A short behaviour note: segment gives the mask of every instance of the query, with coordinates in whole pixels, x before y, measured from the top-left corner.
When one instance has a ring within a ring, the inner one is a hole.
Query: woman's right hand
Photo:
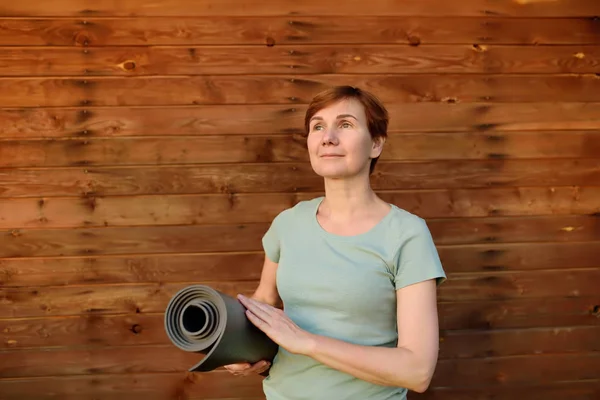
[[[262,360],[254,364],[246,363],[239,363],[235,364],[225,365],[224,368],[234,375],[239,376],[247,376],[251,374],[261,374],[269,368],[271,364],[267,361]]]

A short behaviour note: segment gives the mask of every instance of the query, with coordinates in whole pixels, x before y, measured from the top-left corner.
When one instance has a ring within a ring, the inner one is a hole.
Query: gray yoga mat
[[[249,321],[245,313],[245,307],[236,299],[207,286],[201,285],[192,285],[177,292],[170,300],[166,309],[164,322],[167,335],[173,344],[184,351],[201,353],[205,355],[201,361],[191,367],[188,371],[207,372],[225,365],[244,362],[254,363],[262,360],[272,361],[278,350],[278,345]],[[268,375],[268,370],[260,375]]]

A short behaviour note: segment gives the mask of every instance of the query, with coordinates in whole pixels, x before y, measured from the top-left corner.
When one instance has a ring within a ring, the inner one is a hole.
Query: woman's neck
[[[377,206],[381,206],[383,202],[377,196],[371,188],[368,176],[367,178],[361,177],[356,177],[352,179],[337,180],[331,179],[325,179],[325,198],[321,205],[319,212],[327,215],[330,220],[347,221],[357,216],[367,214]]]

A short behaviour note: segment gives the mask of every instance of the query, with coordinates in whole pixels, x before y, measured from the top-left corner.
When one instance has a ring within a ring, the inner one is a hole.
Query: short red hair
[[[310,120],[317,112],[337,102],[348,99],[355,99],[361,103],[364,109],[367,121],[368,130],[373,140],[377,140],[381,138],[387,138],[387,132],[389,121],[389,116],[386,108],[376,96],[369,92],[353,86],[336,86],[318,93],[311,101],[305,115],[305,132],[307,136],[310,131]],[[371,160],[370,173],[372,173],[378,160],[378,157]]]

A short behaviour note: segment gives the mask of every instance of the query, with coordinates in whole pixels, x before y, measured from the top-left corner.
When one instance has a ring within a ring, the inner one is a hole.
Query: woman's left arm
[[[330,367],[375,384],[406,388],[418,392],[424,392],[428,387],[437,364],[439,343],[438,319],[435,280],[428,280],[404,287],[396,291],[397,300],[398,348],[389,348],[358,345],[323,336],[311,334],[297,327],[281,310],[241,297],[240,299],[247,309],[248,318],[280,346],[293,353],[306,355]]]

